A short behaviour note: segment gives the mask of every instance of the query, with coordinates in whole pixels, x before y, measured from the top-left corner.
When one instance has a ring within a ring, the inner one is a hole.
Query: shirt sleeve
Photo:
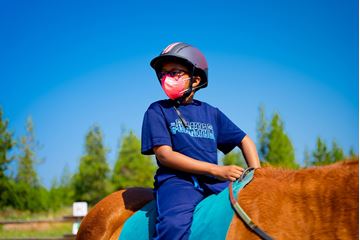
[[[219,150],[226,154],[239,145],[242,140],[246,135],[246,133],[237,126],[223,113],[218,109],[217,110],[217,126],[218,130],[217,139],[217,146]]]
[[[161,111],[160,107],[151,105],[144,115],[142,128],[141,143],[141,153],[145,155],[149,155],[154,154],[153,149],[156,146],[167,145],[172,147],[170,135],[165,119]]]

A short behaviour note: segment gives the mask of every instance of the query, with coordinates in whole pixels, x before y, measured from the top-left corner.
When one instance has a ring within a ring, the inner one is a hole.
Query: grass
[[[61,237],[65,234],[71,234],[73,222],[54,222],[52,223],[40,223],[18,224],[14,224],[0,225],[0,238],[10,238],[33,237]],[[65,216],[69,216],[72,215],[72,207],[65,207],[56,211],[41,212],[37,213],[32,213],[29,211],[20,211],[12,209],[5,209],[0,212],[0,221],[15,220],[46,220],[61,219]]]
[[[4,229],[8,227],[4,226],[1,226],[0,231],[0,239],[2,238],[35,237],[61,237],[65,234],[70,234],[72,231],[72,223],[52,223],[45,227],[44,226],[38,227],[36,226],[38,225],[32,225],[33,228],[27,229],[12,229],[14,228],[8,229]],[[32,229],[34,228],[39,228],[37,229]]]
[[[29,211],[21,211],[10,208],[5,209],[1,211],[0,212],[0,221],[9,220],[34,220],[59,219],[63,217],[63,216],[67,216],[72,215],[72,206],[68,206],[70,207],[65,207],[55,211],[39,212],[34,213]]]

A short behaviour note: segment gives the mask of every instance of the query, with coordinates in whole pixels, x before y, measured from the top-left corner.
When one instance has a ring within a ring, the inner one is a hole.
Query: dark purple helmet
[[[157,72],[161,71],[162,63],[171,61],[183,64],[189,68],[189,70],[194,70],[193,75],[201,77],[201,81],[198,88],[205,88],[208,84],[208,65],[206,60],[203,54],[196,48],[188,44],[180,42],[176,42],[169,45],[161,52],[159,56],[155,57],[150,63],[151,67]]]

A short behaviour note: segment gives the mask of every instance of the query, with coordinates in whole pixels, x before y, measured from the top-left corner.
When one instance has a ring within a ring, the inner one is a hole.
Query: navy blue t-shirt
[[[239,144],[246,134],[218,109],[204,102],[194,100],[191,104],[176,106],[187,123],[187,127],[184,126],[174,107],[174,101],[170,100],[161,100],[151,104],[145,113],[142,128],[141,150],[143,154],[149,155],[154,154],[153,149],[156,146],[166,145],[172,147],[173,150],[195,159],[211,163],[217,164],[217,149],[226,154]],[[155,184],[160,183],[166,179],[175,175],[180,176],[186,176],[197,175],[181,172],[164,166],[157,160],[159,168],[155,176]],[[196,176],[209,185],[215,185],[222,182],[212,177]]]

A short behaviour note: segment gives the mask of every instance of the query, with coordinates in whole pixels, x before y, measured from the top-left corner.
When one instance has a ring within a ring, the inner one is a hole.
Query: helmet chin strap
[[[188,89],[184,92],[183,96],[179,98],[174,100],[175,103],[174,106],[173,106],[184,127],[187,128],[189,127],[188,123],[181,113],[178,108],[183,101],[188,97],[189,97],[192,92],[202,86],[203,84],[201,86],[193,87],[192,86],[193,82],[194,82],[193,78],[194,76],[195,66],[193,66],[189,81],[190,81],[189,85],[190,85]]]
[[[187,97],[189,97],[192,92],[202,86],[203,84],[201,86],[193,87],[192,86],[194,81],[194,77],[195,67],[193,64],[192,70],[190,76],[189,88],[185,90],[184,95],[179,98],[175,100],[180,106],[180,103],[184,101]]]
[[[196,90],[199,89],[207,83],[203,83],[195,87],[192,87],[192,86],[185,90],[183,96],[182,96],[177,99],[175,100],[180,103],[184,100],[189,96],[190,96],[191,93]]]

